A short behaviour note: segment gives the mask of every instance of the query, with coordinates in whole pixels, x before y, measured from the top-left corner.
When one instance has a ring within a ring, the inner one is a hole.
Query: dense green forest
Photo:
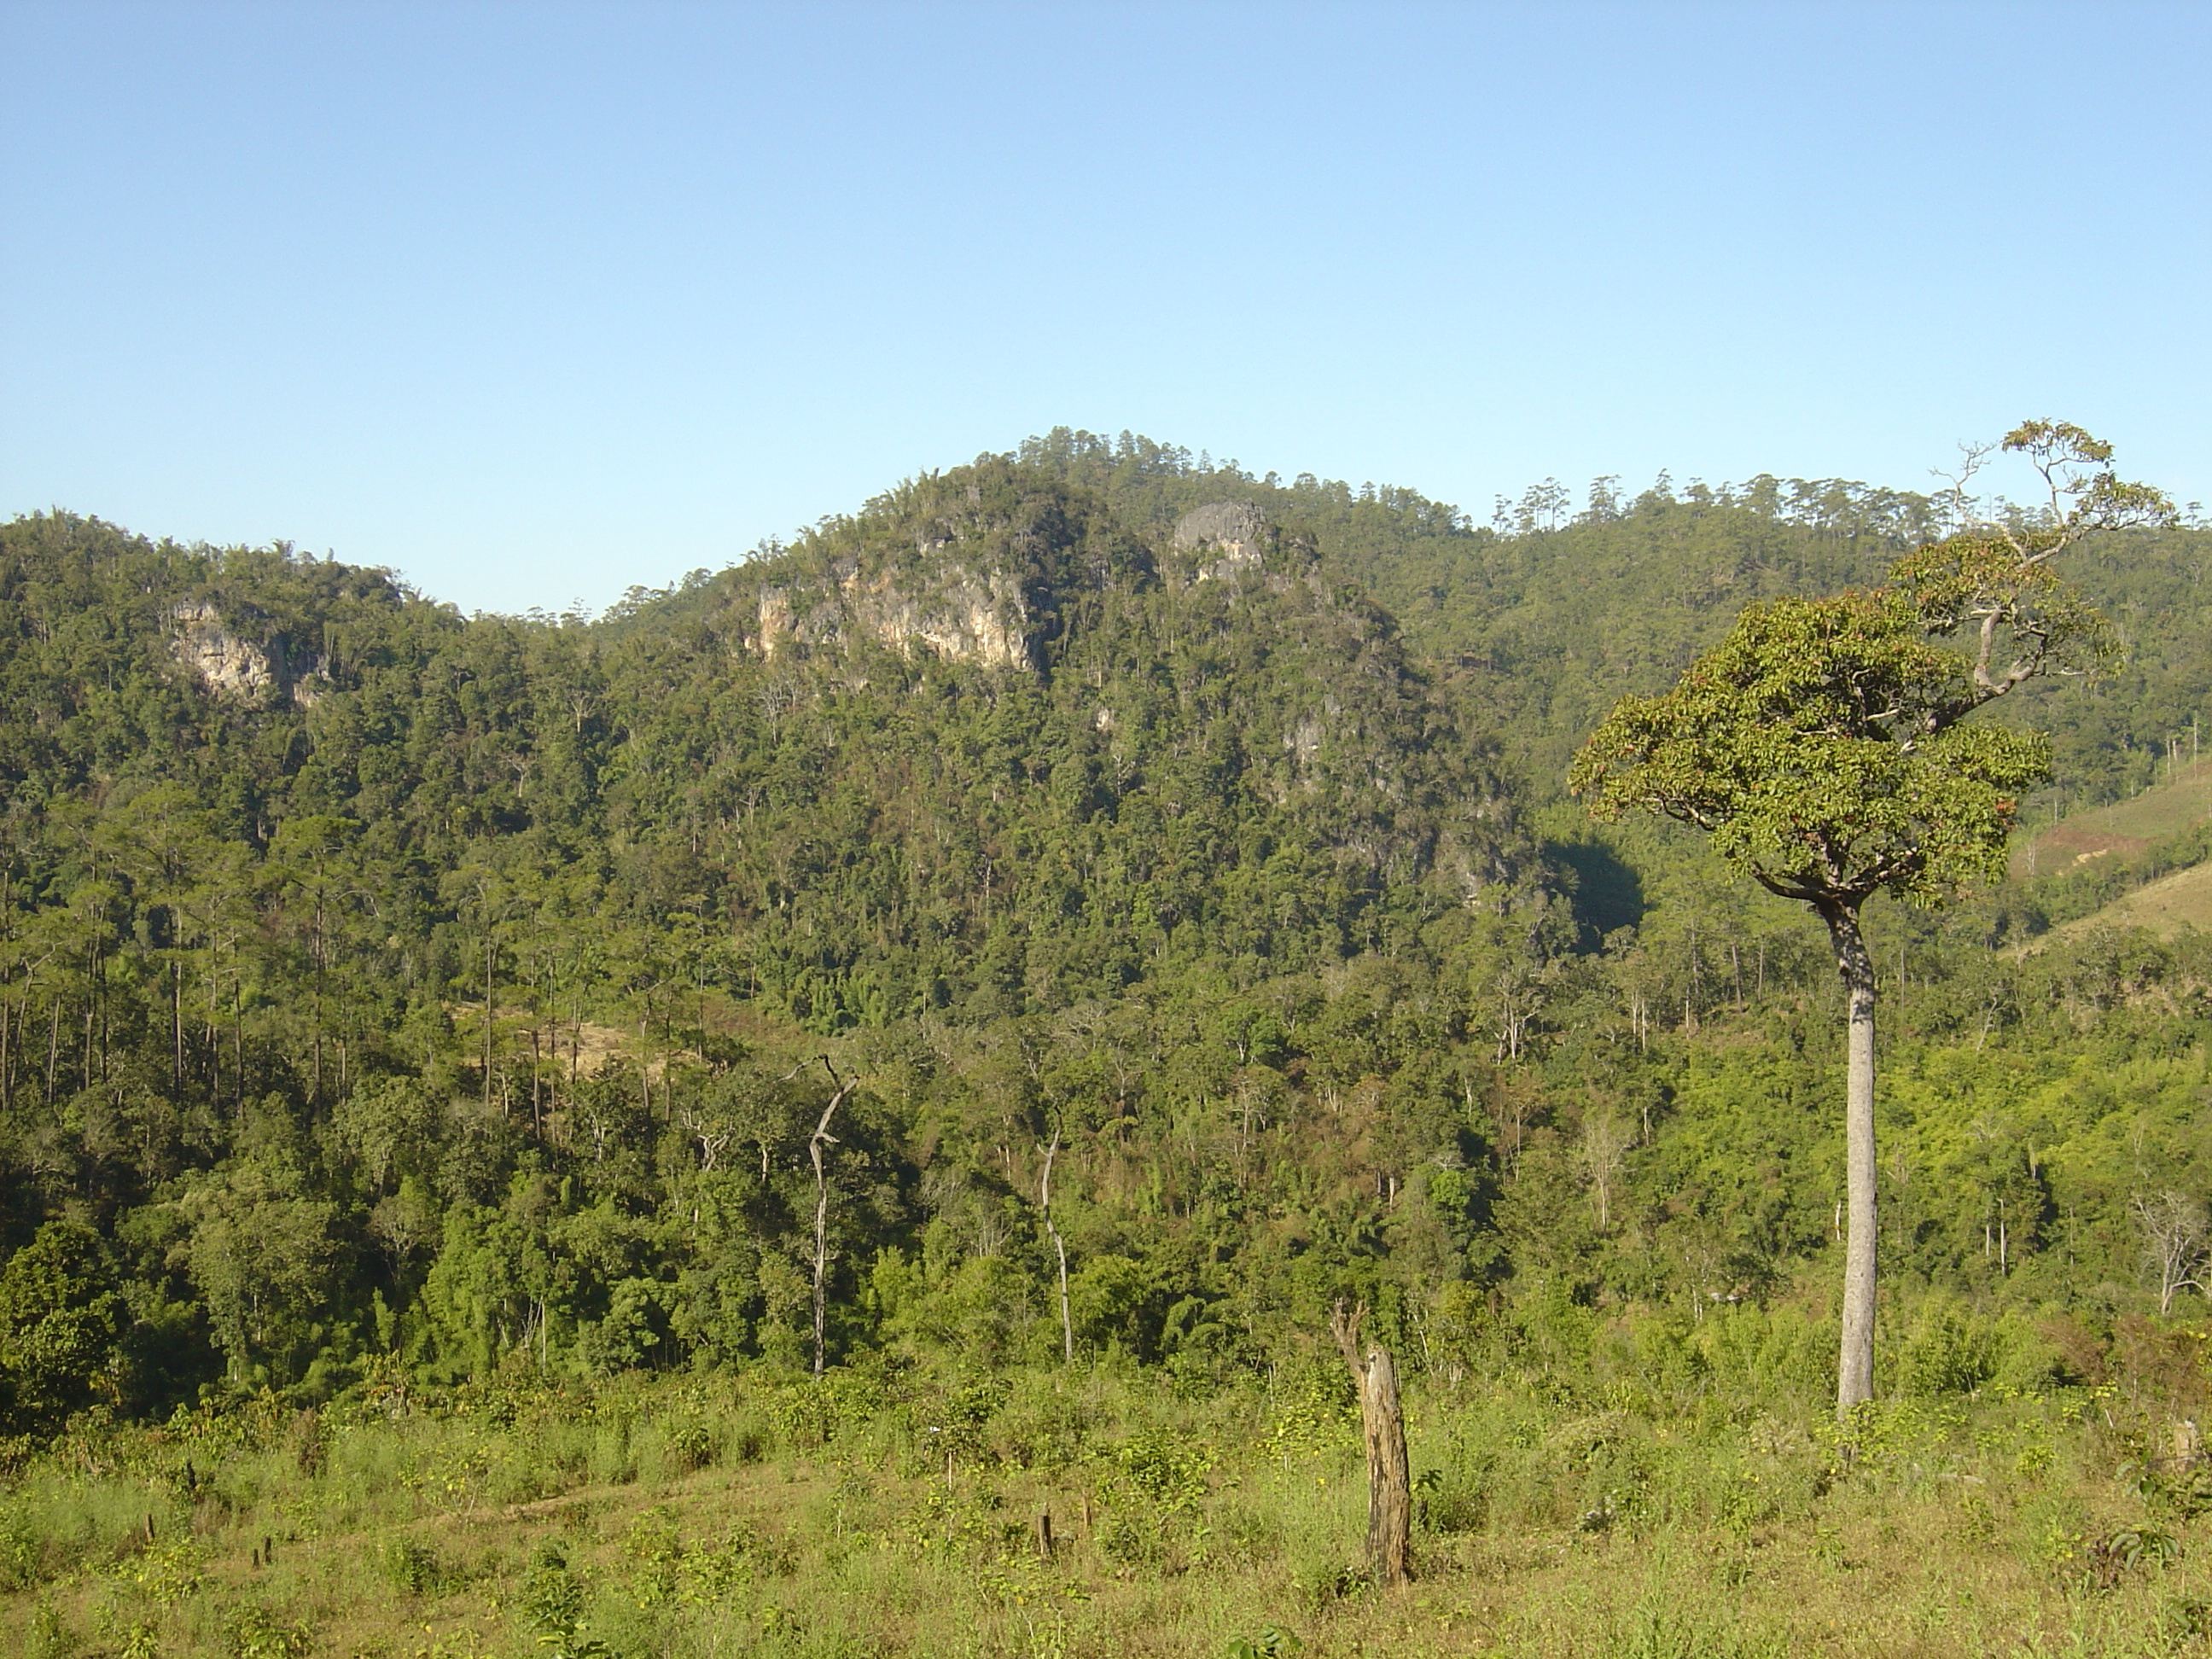
[[[529,1371],[552,1379],[750,1366],[803,1375],[821,1362],[974,1373],[1074,1353],[1152,1368],[1195,1397],[1323,1352],[1333,1300],[1356,1295],[1419,1376],[1522,1375],[1599,1388],[1609,1332],[1732,1328],[1741,1362],[1814,1400],[1826,1389],[1840,1168],[1833,971],[1817,928],[1658,828],[1589,826],[1563,789],[1569,753],[1620,693],[1662,687],[1753,599],[1870,582],[1936,521],[1928,498],[1832,481],[1534,490],[1485,524],[1408,491],[1261,477],[1145,441],[1063,432],[893,490],[736,567],[631,597],[605,618],[457,615],[380,573],[275,549],[183,548],[60,513],[0,526],[0,1417],[19,1456],[67,1425],[260,1395],[308,1404]],[[2100,868],[1870,918],[1884,984],[1885,1390],[2038,1389],[2099,1379],[2143,1320],[2191,1304],[2146,1258],[2151,1210],[2212,1192],[2212,954],[2192,939],[2051,932],[2130,879]],[[2197,580],[2212,533],[2184,528],[2106,537],[2069,568],[2123,629],[2130,654],[2110,682],[2037,687],[2005,714],[2055,733],[2057,770],[2031,815],[2124,798],[2166,777],[2212,689]]]

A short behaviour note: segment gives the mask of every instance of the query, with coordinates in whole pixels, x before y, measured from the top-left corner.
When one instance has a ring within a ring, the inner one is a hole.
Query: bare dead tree
[[[1633,1138],[1627,1123],[1612,1107],[1594,1108],[1585,1117],[1577,1156],[1589,1180],[1597,1203],[1599,1231],[1605,1232],[1610,1230],[1610,1201]]]
[[[2130,1201],[2130,1211],[2143,1236],[2145,1257],[2158,1276],[2161,1315],[2169,1312],[2173,1297],[2184,1288],[2205,1289],[2199,1278],[2204,1268],[2207,1241],[2207,1214],[2203,1202],[2171,1190],[2152,1196],[2137,1195]]]
[[[1499,1139],[1512,1172],[1517,1175],[1520,1160],[1533,1120],[1540,1114],[1543,1103],[1535,1084],[1526,1077],[1508,1079],[1494,1091],[1491,1111],[1499,1127]]]
[[[1359,1338],[1367,1310],[1364,1303],[1355,1307],[1340,1297],[1332,1314],[1332,1332],[1354,1379],[1359,1397],[1369,1485],[1368,1560],[1371,1575],[1379,1588],[1400,1585],[1410,1578],[1411,1484],[1397,1378],[1393,1356],[1378,1343],[1369,1343],[1363,1355]]]
[[[829,1259],[826,1231],[829,1204],[824,1148],[837,1142],[828,1131],[834,1115],[857,1085],[857,1079],[840,1079],[827,1055],[820,1060],[836,1087],[808,1142],[817,1190],[812,1273],[813,1374],[817,1378],[823,1373],[825,1360],[826,1275]]]
[[[1071,1364],[1074,1357],[1068,1280],[1067,1257],[1064,1239],[1053,1219],[1050,1206],[1050,1185],[1053,1168],[1061,1138],[1060,1127],[1055,1123],[1049,1146],[1046,1151],[1040,1182],[1040,1208],[1045,1227],[1056,1251],[1058,1267],[1058,1291],[1063,1335],[1063,1359]]]
[[[1525,969],[1516,969],[1498,973],[1494,982],[1498,1023],[1496,1059],[1500,1065],[1520,1060],[1529,1032],[1542,1002],[1543,988],[1536,975]]]
[[[711,1114],[706,1106],[696,1101],[683,1105],[677,1116],[688,1138],[698,1144],[702,1174],[714,1172],[720,1155],[734,1138],[734,1132]]]

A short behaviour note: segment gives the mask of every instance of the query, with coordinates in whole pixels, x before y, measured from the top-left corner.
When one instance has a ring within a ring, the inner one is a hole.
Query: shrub
[[[1900,1383],[1906,1393],[1923,1396],[1973,1393],[1996,1376],[2003,1352],[2002,1343],[1993,1327],[1952,1308],[1931,1304],[1899,1356]]]
[[[450,1577],[434,1547],[412,1540],[394,1540],[386,1547],[381,1562],[385,1576],[396,1589],[416,1596],[435,1594],[447,1584]]]

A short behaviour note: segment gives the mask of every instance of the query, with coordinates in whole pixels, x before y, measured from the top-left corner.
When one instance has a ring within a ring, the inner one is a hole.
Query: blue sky
[[[1838,475],[1916,488],[1956,447],[2035,415],[2075,420],[2118,443],[2124,472],[2211,499],[2212,8],[2197,3],[1815,5],[652,4],[0,3],[0,515],[58,505],[179,539],[295,543],[383,566],[465,609],[595,607],[859,502],[898,479],[1061,424],[1144,433],[1255,468],[1408,484],[1477,513],[1539,478]]]

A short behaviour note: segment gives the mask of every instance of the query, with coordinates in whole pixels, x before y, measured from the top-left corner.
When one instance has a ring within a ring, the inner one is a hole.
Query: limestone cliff
[[[988,460],[951,478],[926,477],[878,499],[860,516],[827,524],[765,567],[744,567],[732,574],[728,611],[743,649],[771,660],[803,659],[872,645],[911,659],[923,656],[1005,672],[1048,672],[1051,643],[1064,633],[1068,606],[1118,578],[1149,579],[1150,558],[1113,520],[1100,501]]]
[[[1170,535],[1170,547],[1177,553],[1194,556],[1197,562],[1195,574],[1199,580],[1217,580],[1260,567],[1274,539],[1273,529],[1262,509],[1250,502],[1218,502],[1194,508],[1176,522]]]
[[[999,669],[1032,669],[1037,665],[1031,649],[1038,622],[1018,585],[1006,573],[976,569],[957,562],[946,562],[917,581],[914,573],[883,568],[864,573],[857,560],[839,561],[827,586],[764,584],[758,591],[754,644],[769,659],[865,638],[905,656],[924,650],[939,658]]]
[[[173,605],[170,614],[176,630],[170,645],[172,655],[210,691],[246,701],[265,702],[288,699],[303,708],[313,705],[323,686],[323,665],[319,658],[295,665],[281,635],[272,638],[265,647],[235,633],[212,604],[186,600]]]

